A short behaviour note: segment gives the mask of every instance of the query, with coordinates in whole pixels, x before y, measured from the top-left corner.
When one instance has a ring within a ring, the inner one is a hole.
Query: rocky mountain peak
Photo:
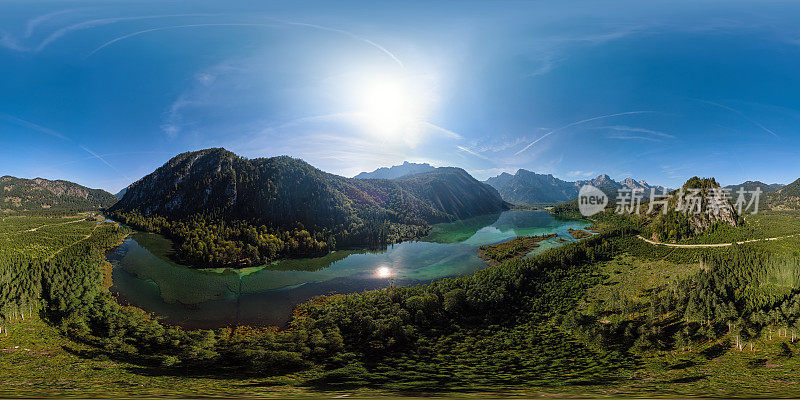
[[[407,176],[431,171],[435,169],[434,167],[427,163],[416,163],[405,161],[402,164],[389,167],[381,167],[371,172],[362,172],[355,176],[356,179],[395,179]]]

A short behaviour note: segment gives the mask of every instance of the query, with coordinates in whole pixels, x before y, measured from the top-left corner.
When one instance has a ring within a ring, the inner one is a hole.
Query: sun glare
[[[392,273],[391,269],[387,266],[382,266],[378,268],[377,268],[375,273],[378,278],[386,278],[391,277]]]
[[[366,127],[372,134],[387,139],[407,139],[409,135],[413,136],[415,128],[424,120],[423,109],[424,101],[414,94],[414,88],[402,79],[390,77],[382,77],[376,79],[366,80],[360,94],[360,106]]]

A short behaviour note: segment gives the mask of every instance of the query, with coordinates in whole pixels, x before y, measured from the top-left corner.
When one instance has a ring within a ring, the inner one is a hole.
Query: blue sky
[[[714,176],[726,185],[750,179],[787,183],[800,177],[800,95],[800,4],[787,2],[411,2],[392,3],[358,2],[130,2],[4,1],[0,10],[0,174],[68,180],[114,192],[150,172],[180,152],[220,146],[250,158],[285,154],[303,159],[324,170],[346,176],[407,160],[463,167],[479,179],[524,168],[571,181],[607,173],[616,179],[631,177],[674,187],[693,175]]]

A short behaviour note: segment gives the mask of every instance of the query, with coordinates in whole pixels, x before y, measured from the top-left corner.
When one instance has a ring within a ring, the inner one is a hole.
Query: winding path
[[[58,226],[75,223],[79,222],[86,221],[86,218],[82,218],[75,220],[61,223],[51,224],[47,224],[26,230],[17,232],[15,233],[33,232],[37,231],[37,230],[45,227],[54,226]]]
[[[46,259],[45,261],[49,261],[64,250],[90,238],[94,233],[97,228],[100,224],[96,224],[90,232],[89,234],[88,234],[84,237],[74,242],[73,243],[61,248],[47,258]]]
[[[702,248],[721,247],[725,247],[733,245],[733,243],[702,244],[681,244],[663,243],[647,239],[640,235],[637,235],[638,238],[650,244],[670,247],[683,248]],[[800,233],[791,235],[769,238],[758,239],[754,239],[736,242],[736,244],[742,244],[756,242],[767,241],[771,241],[783,239],[798,236],[800,236]]]

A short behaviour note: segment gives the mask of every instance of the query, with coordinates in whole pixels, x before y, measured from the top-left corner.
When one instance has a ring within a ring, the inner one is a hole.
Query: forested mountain
[[[370,172],[362,172],[355,176],[356,179],[394,179],[420,173],[428,172],[434,170],[434,167],[426,163],[410,163],[406,161],[401,165],[386,167],[382,167]]]
[[[60,180],[49,180],[41,178],[29,179],[18,178],[10,176],[2,176],[0,180],[0,210],[27,211],[66,211],[75,212],[95,210],[112,206],[117,200],[114,196],[104,190],[88,188],[72,182]]]
[[[180,246],[179,255],[196,264],[211,266],[258,263],[283,257],[318,255],[334,249],[355,246],[377,246],[421,236],[427,232],[431,223],[451,221],[506,209],[507,205],[493,188],[478,181],[460,168],[438,168],[428,172],[394,180],[346,178],[321,171],[301,160],[285,156],[269,158],[245,159],[222,148],[179,154],[154,172],[131,185],[123,198],[111,210],[111,216],[141,229],[163,233],[177,240]]]
[[[662,213],[662,206],[654,206],[653,219],[646,232],[655,240],[672,242],[698,235],[722,225],[735,227],[743,223],[730,199],[725,197],[720,193],[714,194],[715,190],[722,188],[714,178],[703,178],[693,177],[684,184],[681,189],[674,191],[667,201],[667,213]]]
[[[767,184],[760,181],[747,181],[741,184],[733,185],[729,185],[724,187],[730,190],[734,195],[742,188],[747,192],[751,192],[759,188],[761,189],[761,192],[765,194],[770,193],[777,191],[786,186],[786,185],[776,183],[772,184]]]
[[[798,179],[793,182],[777,191],[781,196],[797,197],[796,198],[800,197],[800,179]]]
[[[778,190],[768,194],[767,198],[771,207],[777,209],[795,209],[800,208],[800,179],[798,179],[793,182],[783,187]]]
[[[735,201],[739,198],[740,194],[739,195],[740,190],[744,189],[744,196],[748,198],[753,195],[756,189],[760,189],[761,193],[759,196],[759,203],[758,201],[759,210],[763,210],[771,207],[770,201],[771,195],[786,185],[780,184],[766,184],[760,181],[747,181],[741,184],[725,186],[725,189],[729,190],[732,200]]]
[[[602,190],[611,196],[616,196],[618,190],[623,188],[648,190],[654,188],[661,190],[661,186],[652,186],[643,180],[638,181],[628,178],[620,182],[615,181],[605,174],[600,175],[594,179],[571,182],[559,179],[549,174],[538,174],[524,169],[520,169],[513,175],[505,172],[495,177],[489,178],[485,182],[498,190],[505,201],[518,204],[553,204],[567,202],[577,197],[580,187],[586,185],[592,185]]]

